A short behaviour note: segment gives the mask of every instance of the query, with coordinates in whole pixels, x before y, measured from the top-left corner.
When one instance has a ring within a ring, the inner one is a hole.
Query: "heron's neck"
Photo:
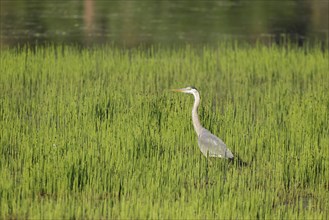
[[[192,118],[193,124],[195,131],[197,133],[198,137],[200,133],[202,128],[201,124],[199,120],[198,112],[198,108],[200,103],[200,97],[198,93],[194,93],[196,94],[193,94],[195,99],[194,104],[192,110]]]

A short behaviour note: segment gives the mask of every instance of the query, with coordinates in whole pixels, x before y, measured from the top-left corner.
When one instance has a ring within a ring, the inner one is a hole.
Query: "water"
[[[283,36],[287,36],[301,45],[305,40],[319,40],[325,42],[328,38],[328,0],[276,1],[245,1],[237,0],[215,1],[178,1],[174,0],[156,1],[135,0],[115,1],[97,1],[93,0],[73,1],[55,1],[51,0],[39,1],[17,0],[1,0],[1,46],[7,45],[14,46],[19,44],[52,43],[65,43],[83,45],[89,45],[109,43],[127,47],[132,47],[140,45],[161,44],[169,45],[190,43],[195,44],[215,44],[219,41],[226,39],[235,39],[253,42],[257,40],[279,42]]]

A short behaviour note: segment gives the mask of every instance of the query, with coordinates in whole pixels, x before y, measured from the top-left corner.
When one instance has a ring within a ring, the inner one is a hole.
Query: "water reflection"
[[[84,17],[84,21],[85,31],[84,35],[88,37],[89,36],[95,31],[93,30],[94,24],[94,1],[92,0],[84,0],[84,13],[83,11]],[[87,38],[86,40],[88,43],[89,39],[89,38]]]
[[[21,1],[1,1],[1,34],[1,46],[9,45],[42,43],[46,42],[65,43],[71,43],[85,45],[112,43],[122,46],[130,47],[142,44],[151,44],[155,43],[168,44],[190,43],[207,44],[216,43],[223,39],[232,38],[253,41],[257,39],[277,41],[285,33],[300,44],[306,39],[318,39],[325,42],[328,38],[328,0],[254,1],[229,0],[221,1],[174,1],[170,0],[156,1],[135,1],[131,0],[119,1],[97,1],[93,0],[73,1],[32,1],[25,0]]]

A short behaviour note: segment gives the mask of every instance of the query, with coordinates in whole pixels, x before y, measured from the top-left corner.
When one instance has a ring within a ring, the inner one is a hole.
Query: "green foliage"
[[[258,45],[254,47],[223,42],[216,47],[192,48],[170,48],[155,47],[124,50],[109,46],[101,48],[81,49],[68,46],[52,46],[18,50],[8,49],[1,51],[0,88],[0,218],[167,218],[223,218],[227,219],[282,218],[328,218],[329,196],[329,95],[328,52],[317,47],[309,48],[298,48],[292,45],[285,47]],[[247,167],[240,167],[225,160],[204,158],[197,147],[197,141],[191,122],[192,97],[185,94],[173,94],[168,89],[184,87],[194,85],[200,90],[202,99],[200,114],[203,125],[224,140],[230,149],[251,164]]]

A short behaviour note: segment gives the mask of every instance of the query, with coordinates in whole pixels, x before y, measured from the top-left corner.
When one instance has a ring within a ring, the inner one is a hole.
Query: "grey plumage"
[[[232,153],[227,147],[224,142],[202,126],[199,120],[198,114],[197,110],[200,103],[200,97],[199,93],[197,89],[193,87],[188,87],[186,88],[173,90],[173,91],[186,93],[193,94],[195,100],[194,103],[192,110],[192,118],[194,129],[198,137],[198,144],[201,151],[206,157],[218,157],[222,158],[233,159],[234,157]]]
[[[198,137],[198,143],[200,150],[206,157],[208,153],[210,158],[211,157],[216,157],[227,158],[231,159],[234,157],[232,153],[227,147],[225,143],[220,139],[214,135],[209,131],[207,129],[203,129]]]

